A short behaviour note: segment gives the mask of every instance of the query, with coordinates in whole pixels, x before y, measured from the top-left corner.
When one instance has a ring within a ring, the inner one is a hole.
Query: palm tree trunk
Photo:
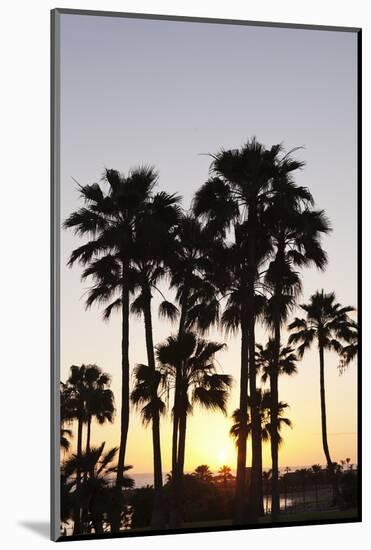
[[[91,421],[92,419],[90,415],[89,415],[87,423],[87,429],[86,448],[86,454],[90,453],[90,448],[91,430]]]
[[[160,490],[163,484],[162,475],[161,447],[160,442],[160,421],[158,408],[155,407],[153,412],[152,425],[153,447],[154,480],[154,486],[155,490]],[[145,333],[147,353],[148,364],[153,373],[156,370],[153,340],[152,318],[151,311],[151,296],[149,288],[142,290],[146,298],[145,301],[144,315]],[[152,399],[155,403],[158,397],[157,392],[157,388],[153,388]]]
[[[121,503],[121,494],[123,481],[123,477],[129,422],[129,401],[130,397],[129,390],[129,288],[127,278],[127,267],[124,261],[122,271],[123,275],[122,288],[122,329],[121,352],[122,381],[121,394],[121,415],[120,420],[121,424],[120,443],[117,472],[116,483],[118,502]],[[112,523],[113,531],[119,531],[120,527],[121,509],[119,505]]]
[[[255,357],[255,320],[249,316],[249,377],[250,391],[251,413],[252,451],[252,460],[251,483],[249,506],[249,521],[255,522],[261,513],[263,508],[262,467],[262,444],[260,435],[261,429],[261,420],[257,400],[256,374]]]
[[[248,387],[248,345],[247,316],[246,305],[244,301],[241,305],[241,359],[240,382],[240,398],[239,406],[240,414],[239,429],[237,443],[237,460],[236,483],[235,506],[235,516],[234,520],[236,524],[242,524],[246,519],[246,506],[247,498],[246,475],[246,452],[247,430]]]
[[[162,488],[163,484],[162,473],[161,447],[160,434],[160,420],[158,408],[155,406],[153,410],[152,423],[153,464],[154,472],[154,482],[155,496],[151,522],[151,527],[155,529],[160,528],[164,526],[164,513],[162,499]],[[151,308],[151,296],[150,289],[147,287],[142,289],[145,299],[144,315],[145,333],[147,353],[148,365],[155,374],[156,370],[154,350],[152,321]],[[151,400],[156,404],[158,397],[157,392],[157,388],[153,386]]]
[[[171,527],[177,528],[181,527],[183,516],[183,506],[182,502],[183,498],[183,485],[184,467],[185,453],[186,433],[187,415],[186,408],[184,405],[184,397],[181,390],[180,395],[180,404],[182,409],[179,415],[179,437],[178,446],[177,465],[175,475],[174,485],[173,485],[175,497],[175,505],[171,515]]]
[[[324,368],[324,350],[323,345],[319,342],[320,375],[320,391],[321,413],[322,437],[322,442],[328,470],[333,488],[335,501],[339,503],[340,499],[340,495],[339,491],[333,463],[330,454],[328,445],[327,432],[326,406],[325,391]]]
[[[278,428],[278,405],[279,401],[278,388],[279,358],[280,350],[280,320],[277,314],[274,323],[274,353],[273,362],[270,374],[271,412],[270,410],[271,435],[270,433],[271,441],[272,477],[271,480],[272,492],[271,513],[273,521],[277,521],[279,517],[280,509],[279,480],[278,447],[279,449]]]
[[[182,481],[178,465],[178,459],[180,455],[179,449],[180,443],[180,421],[182,408],[181,397],[182,365],[180,362],[176,368],[175,391],[174,397],[173,420],[172,447],[172,504],[170,512],[170,525],[173,529],[179,527],[181,522],[181,509],[180,498]],[[184,334],[188,303],[189,290],[185,289],[181,309],[181,313],[178,331],[178,339]]]
[[[247,280],[247,292],[246,296],[248,337],[249,345],[248,353],[249,365],[250,400],[251,404],[252,450],[252,467],[249,514],[249,521],[253,522],[257,521],[259,514],[264,513],[262,476],[262,447],[260,435],[260,426],[261,420],[257,402],[256,379],[255,350],[255,291],[254,287],[256,274],[256,254],[255,247],[256,243],[257,217],[257,211],[256,204],[251,203],[247,220],[248,228],[248,245],[247,256],[248,261]]]
[[[80,497],[79,493],[81,488],[81,474],[80,461],[82,454],[82,445],[83,425],[83,421],[80,413],[78,420],[77,445],[77,454],[78,462],[77,460],[76,483],[76,495],[74,507],[74,525],[73,534],[81,534],[81,518]]]

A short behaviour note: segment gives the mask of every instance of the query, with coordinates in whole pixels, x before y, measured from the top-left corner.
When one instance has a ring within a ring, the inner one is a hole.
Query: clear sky
[[[356,271],[356,154],[357,148],[356,37],[354,33],[144,20],[74,15],[61,15],[61,220],[81,205],[73,178],[84,184],[99,181],[105,167],[127,172],[129,168],[142,163],[154,164],[160,172],[159,189],[180,193],[187,209],[195,190],[207,179],[210,159],[201,153],[214,153],[221,147],[236,148],[254,135],[267,146],[281,142],[288,148],[304,146],[296,155],[307,163],[296,183],[310,187],[319,208],[325,208],[335,231],[323,242],[330,258],[326,273],[305,270],[303,301],[316,289],[335,290],[338,300],[345,305],[356,305],[357,288]],[[112,386],[119,410],[120,366],[120,315],[114,316],[108,324],[103,322],[99,308],[84,310],[84,295],[87,285],[80,282],[80,268],[65,268],[69,253],[82,242],[63,230],[61,238],[62,259],[61,288],[61,378],[65,381],[71,364],[95,363],[112,375]],[[314,350],[305,356],[295,377],[280,380],[280,397],[289,403],[294,429],[285,431],[280,460],[282,466],[309,465],[324,462],[321,441],[318,356]],[[333,461],[349,457],[356,462],[356,363],[339,377],[336,357],[330,354],[326,358],[326,373],[329,440]],[[225,462],[235,468],[235,449],[229,437],[230,418],[196,409],[187,432],[186,471],[206,462],[213,470]],[[136,473],[152,471],[151,432],[142,428],[138,415],[133,411],[130,422],[127,459]],[[211,333],[211,337],[227,341],[228,350],[219,354],[220,368],[234,376],[235,384],[229,404],[229,415],[238,404],[239,336],[225,339],[221,334]],[[131,319],[130,356],[131,365],[147,361],[142,321]],[[113,425],[93,426],[93,441],[115,445],[119,443],[119,417]],[[170,419],[163,422],[162,437],[164,472],[170,471]],[[154,342],[162,342],[175,327],[157,320],[154,298]],[[265,342],[267,336],[258,328],[256,341]],[[269,466],[269,447],[264,450],[264,466]]]

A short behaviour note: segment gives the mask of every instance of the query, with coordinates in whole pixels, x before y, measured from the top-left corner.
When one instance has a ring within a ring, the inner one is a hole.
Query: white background
[[[366,209],[370,202],[370,192],[367,185],[370,179],[370,124],[367,98],[371,97],[370,74],[370,20],[366,1],[267,0],[263,2],[191,0],[155,1],[94,0],[56,3],[46,0],[8,0],[1,10],[0,27],[1,52],[0,93],[0,152],[2,159],[0,173],[0,233],[1,237],[0,302],[1,341],[0,382],[0,499],[1,545],[5,548],[39,548],[54,544],[48,540],[49,495],[49,193],[49,9],[63,7],[228,18],[313,24],[363,27],[364,131],[363,157],[364,265],[364,281],[368,281],[370,216]],[[364,318],[363,323],[364,345],[363,368],[364,418],[363,448],[364,482],[364,524],[307,527],[237,532],[196,534],[110,540],[108,544],[112,549],[121,546],[132,549],[160,548],[164,550],[177,547],[209,545],[218,548],[224,546],[265,548],[270,545],[288,550],[330,546],[339,549],[348,549],[356,544],[363,548],[371,537],[370,518],[370,449],[368,419],[371,412],[369,392],[371,385],[371,373],[368,363],[370,316],[370,292],[365,285],[363,299]],[[106,547],[107,541],[90,541],[82,543],[70,542],[71,548],[77,544],[97,549]]]

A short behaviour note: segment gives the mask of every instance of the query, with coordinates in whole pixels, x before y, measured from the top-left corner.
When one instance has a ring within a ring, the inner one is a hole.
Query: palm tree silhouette
[[[196,336],[193,332],[187,331],[181,335],[168,337],[165,343],[158,345],[156,349],[157,360],[171,387],[174,388],[176,382],[180,380],[179,403],[178,413],[179,419],[179,435],[177,465],[177,482],[176,487],[177,507],[180,507],[182,490],[182,483],[184,472],[184,464],[186,440],[187,416],[192,413],[194,404],[198,404],[207,409],[226,413],[226,405],[230,386],[232,382],[231,376],[217,373],[214,356],[219,351],[224,348],[224,344],[208,341]],[[181,521],[181,517],[177,517],[176,522]],[[176,514],[181,514],[180,508]]]
[[[259,435],[262,442],[267,442],[272,439],[271,408],[271,395],[269,390],[262,391],[260,388],[257,388],[257,399],[259,414]],[[286,402],[280,401],[278,408],[278,446],[282,444],[283,440],[280,433],[284,425],[292,427],[291,420],[283,415],[285,411],[289,406]],[[241,422],[243,421],[240,409],[237,409],[233,412],[232,417],[234,422],[230,430],[230,435],[235,441],[237,447],[238,449],[238,440],[242,431],[241,428]],[[251,409],[251,399],[249,395],[247,399],[248,407],[248,411],[246,417],[246,427],[244,431],[248,439],[252,432]],[[253,498],[250,489],[250,499]]]
[[[119,490],[122,482],[129,422],[129,298],[134,286],[132,267],[132,262],[135,251],[135,224],[145,211],[152,196],[153,189],[157,182],[157,174],[153,167],[143,166],[130,171],[127,177],[113,169],[106,169],[102,180],[108,187],[107,191],[96,183],[79,187],[84,206],[70,215],[64,222],[64,227],[73,229],[76,235],[87,238],[87,242],[73,251],[69,260],[70,267],[76,262],[86,267],[82,275],[83,279],[92,278],[94,283],[89,292],[86,302],[87,308],[95,304],[108,304],[103,316],[107,320],[114,309],[121,309],[122,319],[121,358],[122,382],[121,388],[120,443],[116,484]]]
[[[273,249],[267,270],[265,274],[265,280],[271,294],[267,302],[265,321],[273,335],[274,358],[271,368],[269,378],[272,397],[272,424],[273,428],[271,445],[272,467],[272,519],[276,521],[280,512],[279,501],[279,485],[278,444],[276,436],[277,410],[279,397],[278,393],[279,355],[281,343],[281,325],[285,323],[301,289],[301,280],[297,270],[305,266],[313,265],[322,270],[326,267],[327,258],[320,244],[321,235],[330,232],[329,224],[323,212],[311,209],[314,203],[312,195],[307,188],[298,186],[293,182],[292,173],[303,167],[304,163],[294,159],[291,151],[281,159],[278,170],[273,182],[274,192],[268,208],[264,212],[265,225],[270,235]]]
[[[241,239],[242,245],[243,268],[241,272],[240,297],[241,361],[240,392],[240,408],[242,416],[247,415],[247,383],[249,378],[252,403],[251,409],[253,430],[252,436],[253,462],[251,491],[253,495],[249,512],[251,520],[255,520],[263,507],[262,498],[262,482],[261,443],[259,435],[259,415],[256,392],[255,343],[255,324],[256,320],[255,301],[255,285],[259,260],[258,243],[264,233],[261,229],[262,214],[270,201],[274,190],[272,185],[279,172],[280,156],[282,148],[279,144],[267,149],[253,138],[239,149],[221,151],[213,156],[213,162],[210,169],[214,177],[208,180],[196,194],[194,202],[194,211],[196,215],[205,215],[211,225],[223,232],[232,225],[238,227],[245,234],[245,238]],[[238,439],[238,444],[235,522],[240,523],[245,520],[246,513],[244,500],[245,496],[246,436],[243,432],[246,425],[246,417],[241,423],[242,434]]]
[[[197,467],[196,467],[192,475],[197,478],[201,480],[206,482],[210,482],[212,480],[213,476],[211,471],[208,465],[201,465]]]
[[[229,480],[233,479],[232,471],[230,467],[226,465],[223,465],[223,466],[219,468],[217,476],[214,478],[222,480],[224,487],[226,487],[228,483]]]
[[[265,383],[269,378],[270,382],[271,409],[270,414],[272,429],[271,445],[272,467],[271,485],[272,491],[272,501],[271,506],[272,520],[276,520],[279,512],[280,506],[278,478],[279,473],[278,466],[278,450],[280,443],[280,438],[277,429],[280,402],[276,403],[276,398],[278,397],[278,383],[273,382],[273,385],[277,391],[272,394],[272,379],[284,374],[291,375],[297,373],[297,369],[296,365],[297,359],[294,348],[287,346],[280,346],[278,364],[276,367],[276,340],[270,338],[265,347],[259,344],[256,345],[256,365],[258,370],[260,369],[262,373],[261,379]],[[278,497],[278,512],[277,509],[277,495]]]
[[[355,322],[349,317],[349,313],[353,312],[354,308],[350,306],[343,307],[335,301],[335,293],[326,293],[322,289],[311,296],[309,302],[300,306],[306,314],[306,318],[297,318],[288,326],[289,330],[294,331],[289,338],[289,343],[300,344],[296,350],[300,359],[316,340],[319,354],[320,380],[320,397],[321,409],[322,443],[329,473],[333,485],[335,500],[340,503],[340,495],[333,464],[331,458],[328,444],[325,390],[325,351],[334,351],[341,354],[344,348],[344,343],[350,342],[354,336]]]
[[[76,456],[77,460],[76,481],[76,490],[79,494],[81,483],[80,459],[82,455],[83,425],[88,423],[87,452],[89,452],[90,442],[90,426],[93,415],[99,423],[103,423],[107,420],[112,421],[114,409],[112,392],[107,387],[110,381],[110,377],[95,365],[85,365],[77,366],[73,365],[70,369],[70,375],[65,384],[61,384],[61,409],[62,421],[66,420],[70,421],[77,420],[77,447]],[[79,534],[81,527],[81,511],[78,500],[76,499],[74,511],[74,533]]]
[[[137,223],[135,229],[135,253],[133,259],[133,270],[135,274],[136,288],[140,291],[131,306],[131,312],[144,317],[144,322],[148,367],[152,372],[152,381],[155,381],[157,375],[156,370],[153,337],[152,306],[152,292],[158,292],[163,296],[158,287],[159,282],[167,275],[165,260],[167,255],[171,253],[174,241],[173,234],[180,216],[180,210],[178,206],[179,197],[162,192],[158,192],[152,197]],[[155,500],[153,508],[152,528],[163,528],[164,519],[162,516],[161,491],[163,483],[160,435],[160,419],[161,409],[156,408],[158,404],[161,408],[161,401],[157,395],[158,384],[154,383],[146,386],[152,391],[151,401],[151,416],[153,451]],[[174,320],[177,312],[176,307],[164,299],[160,306],[159,314]],[[147,374],[147,382],[151,376]]]
[[[178,338],[182,338],[186,331],[196,327],[201,334],[211,326],[217,323],[219,316],[219,309],[218,290],[211,278],[213,271],[213,265],[210,255],[214,242],[214,235],[201,226],[200,222],[193,216],[188,214],[183,216],[179,219],[173,242],[171,253],[166,256],[166,264],[170,279],[170,288],[176,290],[176,300],[178,308],[167,302],[163,302],[160,307],[163,314],[173,320],[179,315]],[[179,485],[181,473],[178,473],[178,463],[180,440],[181,390],[181,377],[182,365],[180,360],[176,368],[176,376],[174,384],[173,431],[172,440],[172,461],[173,491],[170,523],[175,527],[179,525],[180,520],[179,501],[177,495],[180,491]]]
[[[117,500],[117,492],[113,485],[112,475],[117,472],[117,464],[115,460],[118,450],[115,446],[105,453],[104,452],[105,443],[102,443],[99,447],[93,448],[88,452],[80,454],[81,456],[73,455],[64,462],[62,466],[62,475],[64,479],[65,486],[68,487],[68,493],[63,496],[72,495],[72,499],[78,502],[80,507],[86,509],[88,514],[85,518],[84,532],[90,532],[90,522],[92,523],[95,533],[103,533],[103,523],[106,516],[111,525],[118,505]],[[133,479],[123,474],[123,487],[131,488],[135,485]],[[90,474],[85,477],[78,489],[76,480],[78,471]],[[132,466],[125,466],[124,471],[131,470]],[[122,503],[119,507],[122,509]]]
[[[112,423],[113,421],[115,409],[114,402],[114,397],[112,392],[109,388],[111,380],[110,376],[102,371],[97,365],[89,365],[86,369],[85,373],[86,395],[87,430],[86,443],[86,453],[90,453],[91,427],[91,422],[94,417],[99,424],[103,424],[107,421]]]
[[[256,368],[261,370],[262,374],[261,378],[263,382],[266,382],[269,378],[275,358],[275,342],[273,339],[269,339],[265,347],[260,344],[256,344]],[[298,360],[293,347],[289,346],[281,346],[279,355],[278,374],[291,376],[297,373],[297,368],[296,364]]]
[[[266,442],[271,439],[272,427],[270,415],[271,415],[271,395],[269,390],[262,390],[257,387],[257,393],[260,423],[260,436],[262,441]],[[289,406],[286,402],[280,400],[278,410],[278,424],[279,446],[284,442],[280,434],[283,426],[293,427],[292,426],[291,420],[283,415]],[[238,447],[238,439],[240,436],[241,426],[240,426],[242,416],[239,409],[237,409],[233,412],[232,417],[234,422],[230,430],[230,434]],[[252,433],[252,425],[250,409],[251,398],[248,396],[247,400],[249,409],[246,418],[247,418],[246,433],[248,438]]]

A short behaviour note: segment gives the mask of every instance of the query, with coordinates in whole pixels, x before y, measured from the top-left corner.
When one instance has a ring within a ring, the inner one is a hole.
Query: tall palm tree
[[[306,187],[297,186],[293,180],[292,174],[303,167],[304,163],[293,158],[292,150],[280,160],[276,175],[273,182],[274,191],[269,204],[263,215],[266,227],[271,237],[272,253],[265,276],[265,281],[270,290],[271,295],[267,303],[266,322],[273,335],[274,347],[274,359],[269,376],[272,399],[272,424],[273,428],[271,445],[272,465],[272,519],[277,521],[280,509],[279,504],[279,481],[278,446],[276,434],[277,410],[279,397],[278,392],[279,355],[281,343],[281,327],[287,320],[289,314],[295,304],[297,297],[301,290],[301,281],[298,269],[312,264],[323,271],[327,262],[327,257],[321,246],[320,237],[331,230],[323,211],[313,210],[314,199]]]
[[[114,309],[121,309],[122,323],[121,356],[122,382],[120,419],[121,423],[120,446],[117,471],[116,486],[120,490],[124,466],[129,422],[129,333],[130,293],[134,291],[136,283],[136,274],[133,268],[133,259],[138,250],[135,240],[138,223],[148,211],[149,203],[153,202],[153,191],[158,179],[157,173],[153,167],[143,166],[130,171],[127,177],[115,170],[106,170],[103,179],[108,186],[107,192],[99,184],[80,186],[81,194],[86,206],[70,215],[64,223],[64,227],[74,229],[75,233],[89,239],[87,243],[73,251],[68,265],[72,265],[77,261],[85,267],[82,278],[92,278],[94,283],[90,290],[86,303],[88,308],[94,303],[108,303],[103,317],[107,320]]]
[[[196,194],[194,202],[194,211],[196,215],[207,216],[208,222],[224,231],[232,225],[243,227],[246,236],[243,240],[244,248],[244,267],[241,271],[240,299],[241,343],[240,408],[243,416],[247,414],[247,385],[249,380],[252,403],[251,411],[253,428],[252,441],[253,454],[252,489],[253,496],[249,512],[251,520],[256,520],[262,505],[262,466],[260,462],[261,450],[261,442],[259,436],[259,413],[257,405],[255,355],[255,331],[256,315],[254,301],[258,262],[258,239],[262,235],[261,226],[262,214],[270,201],[273,191],[273,182],[276,177],[282,148],[279,144],[267,149],[254,138],[239,149],[221,151],[213,156],[214,161],[211,166],[212,177]],[[245,417],[241,423],[242,432],[238,444],[235,522],[240,523],[246,520],[245,501],[246,433],[242,433],[247,423]]]
[[[327,423],[325,389],[325,351],[333,351],[342,354],[344,344],[351,341],[354,334],[354,321],[349,317],[349,313],[353,312],[354,308],[350,306],[344,307],[337,303],[334,292],[326,293],[322,289],[311,296],[308,303],[300,306],[306,314],[305,318],[295,318],[288,328],[293,331],[289,338],[289,343],[298,344],[297,351],[299,358],[303,357],[306,351],[316,342],[319,355],[320,379],[320,397],[321,409],[322,443],[328,469],[333,486],[335,499],[339,502],[340,496],[337,481],[329,450],[327,434]]]
[[[105,170],[103,181],[107,189],[96,183],[79,187],[84,206],[70,215],[64,222],[64,227],[73,229],[76,235],[85,238],[87,242],[73,251],[69,260],[70,267],[77,261],[84,267],[83,278],[92,278],[94,283],[89,292],[86,302],[87,307],[97,304],[108,304],[104,314],[107,319],[114,309],[121,310],[122,321],[121,356],[122,383],[121,387],[120,442],[116,483],[117,489],[121,487],[123,476],[129,421],[129,312],[130,293],[133,289],[132,259],[135,252],[135,227],[137,219],[141,217],[151,199],[158,177],[154,168],[145,166],[131,170],[126,177],[116,170],[110,169]]]
[[[156,377],[155,354],[153,340],[152,301],[153,292],[157,292],[163,295],[158,286],[167,273],[165,259],[172,251],[174,240],[174,232],[180,216],[179,197],[175,195],[170,195],[164,192],[159,192],[149,201],[145,210],[137,221],[135,229],[135,243],[133,261],[133,268],[138,294],[131,306],[131,311],[139,316],[143,316],[144,322],[148,367],[152,372],[153,381]],[[163,528],[161,516],[162,507],[160,494],[163,484],[160,433],[160,418],[161,410],[155,406],[161,404],[157,394],[157,385],[153,384],[148,386],[152,392],[151,401],[152,406],[151,415],[154,473],[155,503],[154,501],[152,524],[153,528]],[[177,314],[177,308],[165,299],[160,306],[159,312],[161,316],[174,320]]]
[[[186,440],[187,416],[192,413],[194,404],[198,404],[209,410],[218,410],[226,414],[226,405],[229,391],[232,381],[231,376],[217,373],[214,357],[217,352],[224,348],[224,344],[208,341],[196,336],[193,332],[187,331],[181,335],[169,337],[166,342],[157,346],[156,356],[162,371],[168,379],[171,388],[178,382],[180,388],[178,405],[179,433],[176,474],[177,478],[176,489],[177,510],[176,525],[181,522],[181,512],[180,507],[184,469],[184,464]]]
[[[153,370],[153,368],[142,364],[137,364],[133,372],[134,382],[134,387],[131,393],[131,401],[140,411],[143,424],[147,427],[151,422],[152,428],[158,417],[166,413],[166,405],[163,399],[164,395],[167,391],[167,387],[166,376],[157,369]],[[165,522],[163,500],[161,492],[162,484],[162,470],[160,481],[155,477],[155,496],[153,506],[151,524],[151,528],[163,528]],[[156,440],[153,436],[154,444],[154,456],[156,450]],[[158,440],[158,447],[160,451],[160,443]],[[154,461],[156,467],[156,455]],[[158,439],[159,437],[159,429],[158,431]]]

